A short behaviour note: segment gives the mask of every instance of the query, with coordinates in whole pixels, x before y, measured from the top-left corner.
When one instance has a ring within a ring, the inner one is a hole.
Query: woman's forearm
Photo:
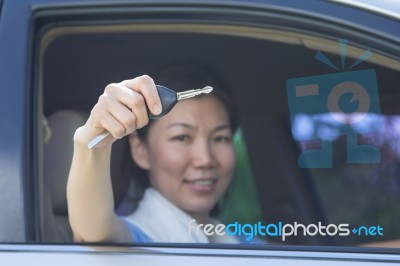
[[[132,133],[138,128],[144,127],[149,122],[147,105],[155,115],[160,114],[161,110],[161,102],[154,81],[149,77],[145,75],[132,79],[107,85],[103,93],[92,110],[88,120],[85,125],[77,129],[74,136],[74,153],[67,186],[68,211],[70,223],[76,238],[85,241],[109,241],[118,242],[132,241],[128,229],[124,224],[114,213],[114,203],[110,173],[111,146],[114,141]],[[87,144],[104,131],[112,133],[92,149],[88,149]]]
[[[67,186],[67,191],[69,218],[71,226],[76,236],[84,241],[94,242],[101,241],[122,241],[123,239],[120,226],[114,213],[114,203],[110,173],[111,144],[95,149],[90,150],[79,140],[75,140],[73,158]]]

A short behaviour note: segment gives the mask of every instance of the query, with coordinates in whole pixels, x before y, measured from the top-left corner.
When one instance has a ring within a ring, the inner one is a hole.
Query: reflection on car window
[[[382,239],[399,238],[400,234],[399,214],[400,202],[400,182],[398,176],[400,169],[400,115],[385,115],[371,114],[365,117],[365,123],[351,125],[351,123],[344,124],[332,122],[331,114],[314,115],[298,114],[294,120],[292,131],[293,137],[298,140],[302,151],[320,149],[324,141],[332,143],[332,168],[312,168],[308,169],[311,173],[330,223],[347,223],[354,227],[367,226],[382,226],[384,233]],[[380,163],[347,163],[349,129],[358,137],[358,145],[372,145],[379,149],[381,156]],[[337,242],[341,245],[354,245],[375,240],[372,236],[368,236],[364,233],[360,235],[353,233],[346,237],[336,237]],[[363,114],[340,114],[344,120],[350,122]]]

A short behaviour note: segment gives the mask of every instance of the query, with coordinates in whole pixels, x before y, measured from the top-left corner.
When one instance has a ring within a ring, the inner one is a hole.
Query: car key
[[[166,87],[160,85],[156,85],[157,90],[161,101],[162,109],[161,113],[158,115],[153,115],[149,110],[148,113],[149,119],[157,119],[165,115],[172,110],[178,101],[185,99],[191,98],[201,94],[206,94],[210,93],[214,89],[210,86],[207,86],[201,89],[196,89],[180,92],[176,92]],[[87,146],[89,150],[91,149],[104,139],[110,135],[110,132],[105,131],[90,141]]]

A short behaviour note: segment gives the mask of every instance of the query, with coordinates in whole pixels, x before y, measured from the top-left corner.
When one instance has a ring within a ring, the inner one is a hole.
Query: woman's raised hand
[[[79,128],[76,132],[74,138],[75,143],[86,146],[89,141],[106,130],[112,134],[96,146],[97,148],[107,146],[119,139],[145,126],[149,122],[148,111],[149,109],[155,116],[161,112],[161,102],[153,79],[146,75],[143,75],[129,80],[125,80],[119,83],[113,83],[106,86],[104,93],[100,96],[98,101],[91,111],[90,116],[85,125]]]

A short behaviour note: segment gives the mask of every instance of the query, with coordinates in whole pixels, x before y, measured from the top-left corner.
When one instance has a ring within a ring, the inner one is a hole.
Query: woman
[[[76,239],[92,242],[102,241],[125,242],[139,241],[152,242],[207,242],[239,243],[237,239],[227,234],[208,236],[200,230],[190,232],[188,226],[194,218],[198,224],[219,224],[209,214],[231,183],[235,162],[235,154],[232,142],[232,135],[237,125],[237,116],[228,98],[215,87],[216,91],[211,94],[181,101],[165,116],[148,124],[148,108],[155,116],[161,112],[161,106],[154,82],[149,76],[141,76],[120,83],[108,85],[94,107],[86,124],[77,130],[74,137],[74,153],[67,188],[68,206],[70,223]],[[136,211],[126,217],[119,217],[115,214],[110,174],[110,160],[112,143],[128,134],[133,161],[147,173],[150,184]],[[197,88],[207,85],[216,86],[210,76],[180,72],[180,78],[175,78],[172,71],[168,77],[177,82],[159,83],[180,90]],[[112,134],[91,150],[87,149],[87,143],[106,129]]]

